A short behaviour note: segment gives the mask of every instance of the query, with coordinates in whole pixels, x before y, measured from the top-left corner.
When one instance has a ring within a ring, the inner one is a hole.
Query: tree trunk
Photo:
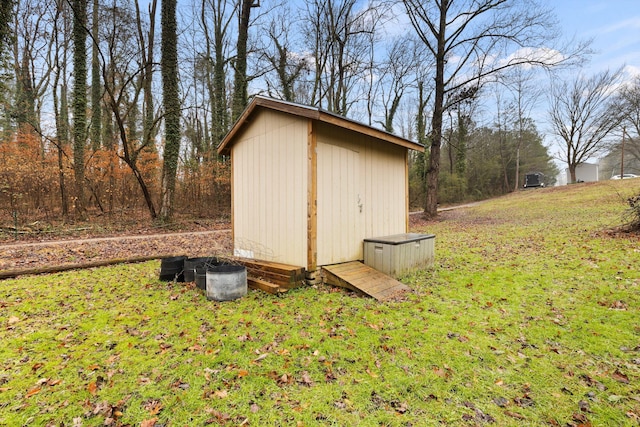
[[[443,0],[440,9],[440,15],[436,57],[435,91],[430,152],[428,158],[426,186],[426,196],[424,214],[426,218],[435,218],[437,214],[438,200],[437,196],[438,186],[438,180],[440,168],[440,159],[444,106],[445,85],[444,76],[444,71],[446,62],[445,53],[446,41],[445,32],[447,23],[446,20],[446,12],[449,1]]]
[[[142,146],[146,150],[156,152],[155,141],[155,136],[153,96],[152,86],[153,78],[153,58],[155,34],[155,21],[157,0],[153,0],[149,6],[149,28],[145,44],[145,35],[143,30],[139,4],[138,0],[135,0],[136,18],[136,25],[139,47],[142,59],[141,63],[140,84],[142,88],[143,94],[142,129]],[[135,138],[130,134],[129,139],[134,140]],[[132,117],[135,110],[132,110]],[[133,123],[134,128],[136,123]]]
[[[161,20],[162,32],[161,61],[163,88],[163,101],[165,112],[165,141],[162,180],[162,195],[160,216],[163,221],[168,221],[172,218],[174,207],[174,197],[180,145],[180,116],[181,118],[178,84],[177,28],[176,15],[177,0],[163,0],[161,4]]]
[[[519,141],[516,150],[516,156],[515,173],[515,177],[514,192],[518,191],[519,187],[520,159],[520,152],[521,140],[521,136],[519,136]]]
[[[234,88],[232,114],[232,120],[236,120],[240,115],[246,106],[248,97],[247,90],[247,51],[248,33],[250,18],[251,8],[259,6],[259,0],[256,5],[253,0],[242,0],[240,12],[237,45],[234,80]]]
[[[570,175],[570,183],[575,183],[577,182],[576,169],[576,165],[572,163],[569,163],[568,167]]]
[[[61,131],[63,128],[59,106],[59,99],[57,93],[60,73],[56,72],[54,79],[53,92],[53,105],[55,118],[57,139],[57,151],[58,173],[58,179],[61,201],[61,212],[64,219],[68,218],[68,201],[64,173],[64,154],[63,150],[66,143],[66,138]]]
[[[101,122],[102,118],[101,107],[102,89],[100,76],[101,72],[98,53],[99,21],[99,16],[98,12],[99,8],[98,0],[93,0],[92,23],[92,64],[91,101],[91,139],[92,149],[95,151],[101,147]]]
[[[68,46],[66,36],[61,44],[59,40],[60,32],[58,26],[59,19],[62,14],[62,6],[58,4],[54,21],[54,45],[57,52],[55,59],[53,90],[52,89],[54,114],[56,130],[58,177],[58,182],[60,193],[61,212],[63,219],[67,219],[69,215],[69,211],[68,194],[65,180],[64,165],[64,149],[67,145],[69,141],[69,135],[67,81],[67,50]],[[58,88],[61,78],[62,83],[60,87],[60,97],[58,97]]]
[[[73,119],[74,127],[73,131],[74,143],[74,165],[76,198],[75,207],[75,212],[79,219],[84,219],[86,214],[85,209],[84,184],[84,156],[86,137],[86,112],[87,106],[86,81],[87,75],[86,58],[86,33],[85,24],[87,19],[86,1],[82,0],[73,0],[74,19],[73,29],[74,51],[74,84]]]

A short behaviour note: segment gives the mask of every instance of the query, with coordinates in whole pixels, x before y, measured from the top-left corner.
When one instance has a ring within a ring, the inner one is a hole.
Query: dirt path
[[[57,268],[64,270],[84,266],[94,266],[118,261],[152,259],[178,255],[194,256],[208,256],[227,255],[231,253],[231,230],[213,230],[209,231],[186,232],[148,235],[131,235],[26,243],[16,243],[0,245],[0,273],[36,271],[45,272],[49,269]]]
[[[0,252],[6,250],[17,248],[40,247],[73,244],[88,244],[106,242],[129,240],[139,240],[165,238],[171,239],[176,237],[195,236],[200,236],[211,235],[221,233],[229,233],[231,229],[224,229],[220,230],[205,231],[191,232],[163,233],[144,235],[128,235],[107,237],[89,238],[83,238],[64,240],[56,240],[39,242],[21,243],[22,242],[4,244],[0,244]]]
[[[22,274],[29,271],[42,272],[57,269],[61,270],[133,260],[153,259],[176,255],[197,256],[211,256],[228,255],[232,252],[231,229],[214,230],[157,234],[132,234],[108,237],[95,237],[23,243],[19,242],[0,244],[0,277],[9,277],[11,272]],[[411,213],[411,228],[428,228],[428,221],[421,221],[419,211]],[[443,207],[438,209],[445,217],[445,212],[475,206],[481,202]]]
[[[440,207],[436,210],[439,212],[444,212],[459,209],[473,207],[478,205],[482,203],[482,201],[477,201],[479,202],[475,202],[457,205],[448,206],[442,207]],[[410,215],[415,215],[420,214],[424,212],[423,210],[419,210],[421,211],[416,211],[410,212]]]

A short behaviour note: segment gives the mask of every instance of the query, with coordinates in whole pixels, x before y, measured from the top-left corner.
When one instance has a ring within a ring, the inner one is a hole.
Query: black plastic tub
[[[195,268],[199,266],[203,266],[212,267],[220,264],[216,257],[196,257],[192,258],[187,258],[184,263],[184,282],[195,282]]]
[[[184,263],[187,257],[185,256],[179,256],[175,257],[162,258],[161,262],[161,267],[160,271],[159,280],[164,281],[169,281],[184,282]]]
[[[203,266],[199,266],[195,267],[194,272],[194,278],[197,288],[201,289],[206,291],[206,275],[207,267]]]

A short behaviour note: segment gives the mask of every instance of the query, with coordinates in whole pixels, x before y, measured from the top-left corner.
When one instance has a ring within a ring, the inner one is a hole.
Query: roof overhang
[[[424,152],[425,148],[423,145],[382,130],[370,126],[318,108],[290,102],[278,100],[262,96],[255,96],[247,107],[224,138],[218,148],[218,154],[223,155],[228,155],[237,135],[249,121],[249,119],[256,109],[264,108],[282,112],[326,123],[362,134],[393,144],[417,151]]]

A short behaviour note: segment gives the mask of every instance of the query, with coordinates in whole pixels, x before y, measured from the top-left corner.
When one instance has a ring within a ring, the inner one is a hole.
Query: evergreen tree
[[[161,219],[167,221],[171,219],[173,212],[173,205],[180,145],[180,119],[181,115],[178,85],[177,25],[176,14],[177,0],[162,0],[161,7],[161,25],[162,29],[161,52],[161,62],[163,89],[163,101],[165,113],[165,136],[164,157],[162,177],[162,197],[160,215]]]
[[[86,129],[87,119],[86,115],[87,103],[87,63],[86,42],[87,2],[83,0],[73,0],[73,7],[74,12],[73,31],[74,53],[73,55],[74,71],[73,108],[73,132],[74,164],[76,199],[75,207],[76,213],[79,218],[84,218],[85,214],[84,187],[84,155],[86,139]]]

